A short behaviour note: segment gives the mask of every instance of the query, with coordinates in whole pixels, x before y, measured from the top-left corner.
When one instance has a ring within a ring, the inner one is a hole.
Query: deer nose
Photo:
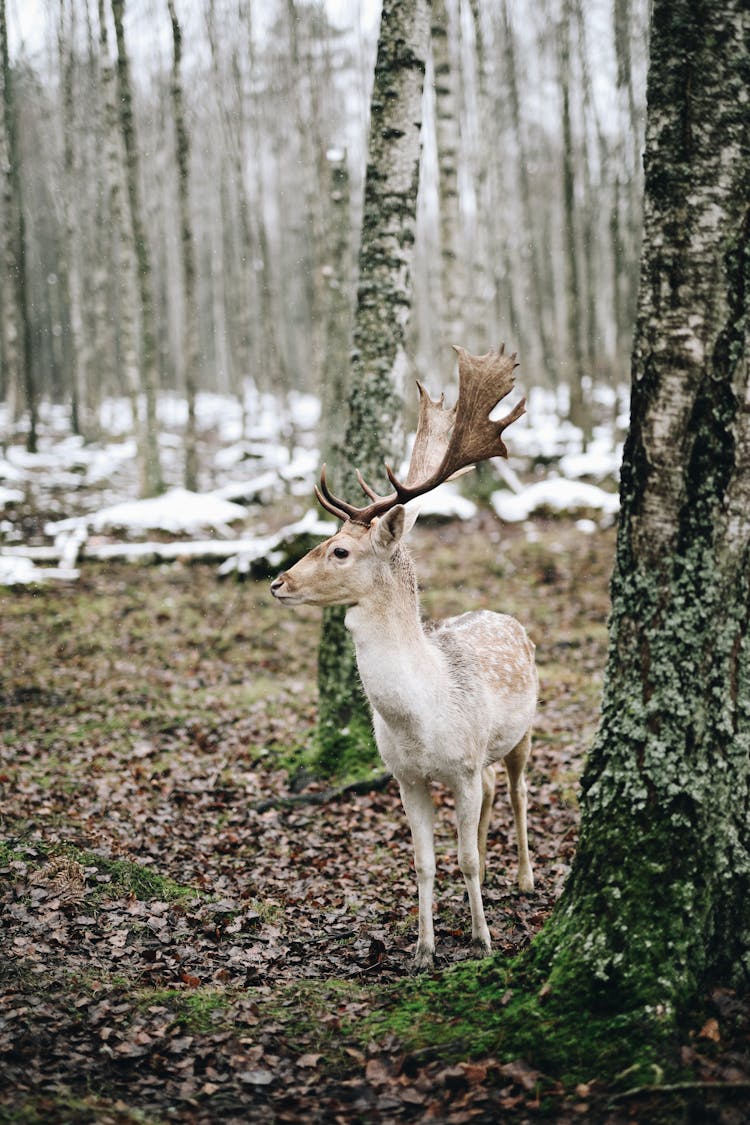
[[[275,597],[283,586],[285,581],[283,574],[275,579],[272,583],[270,587],[271,592]]]

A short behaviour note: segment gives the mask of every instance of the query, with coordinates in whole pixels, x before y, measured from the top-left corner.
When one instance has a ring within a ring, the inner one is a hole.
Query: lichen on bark
[[[411,308],[411,270],[419,177],[422,96],[429,37],[427,0],[384,0],[382,11],[371,111],[358,284],[350,369],[349,418],[335,471],[337,491],[343,495],[353,486],[355,466],[377,487],[385,484],[384,462],[397,462],[403,452],[403,387],[408,366],[405,339]],[[369,712],[356,669],[353,647],[344,627],[342,610],[326,610],[319,652],[319,718],[316,741],[319,766],[330,774],[356,772],[377,760]]]
[[[750,980],[750,479],[750,379],[747,362],[750,146],[744,92],[750,67],[747,11],[741,2],[659,3],[654,4],[646,156],[646,191],[641,286],[633,365],[631,425],[623,462],[620,527],[612,590],[609,661],[600,727],[583,776],[581,844],[562,901],[536,945],[537,964],[546,966],[551,989],[585,988],[593,1002],[665,1014],[678,1010],[711,978],[734,984]]]

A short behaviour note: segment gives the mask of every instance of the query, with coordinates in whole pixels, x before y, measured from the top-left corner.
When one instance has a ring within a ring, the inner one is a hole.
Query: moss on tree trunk
[[[383,464],[399,459],[403,443],[403,384],[407,366],[405,336],[411,310],[411,270],[419,179],[422,94],[429,37],[427,0],[385,0],[383,5],[374,80],[359,264],[359,277],[353,335],[348,424],[337,467],[337,490],[343,495],[351,486],[355,465],[377,487],[387,486]],[[327,772],[350,773],[375,763],[377,757],[368,708],[357,674],[353,646],[343,626],[343,611],[329,610],[325,615],[319,654],[319,721],[317,735],[319,765]]]
[[[581,841],[569,879],[554,914],[525,955],[510,965],[503,959],[460,967],[441,981],[421,983],[381,1020],[411,1043],[474,1044],[474,1050],[528,1059],[549,1075],[575,1081],[640,1072],[650,1082],[665,1040],[712,984],[746,987],[750,979],[750,375],[747,359],[750,287],[750,150],[746,96],[750,78],[749,15],[743,0],[656,0],[653,10],[645,164],[646,190],[639,312],[634,351],[631,426],[622,464],[621,517],[613,578],[609,657],[600,727],[583,774]]]
[[[746,99],[750,69],[747,8],[740,2],[659,1],[654,5],[645,163],[646,197],[639,314],[634,352],[631,426],[625,452],[621,489],[622,511],[612,589],[609,662],[600,728],[584,773],[580,847],[563,898],[536,946],[537,963],[549,966],[550,989],[586,991],[592,1004],[668,1015],[692,999],[708,979],[737,983],[750,980],[750,690],[750,379],[747,360],[750,199],[750,152]]]

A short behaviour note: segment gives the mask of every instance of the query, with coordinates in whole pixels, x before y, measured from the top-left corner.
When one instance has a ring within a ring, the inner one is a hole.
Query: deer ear
[[[397,505],[386,513],[379,519],[373,521],[372,528],[372,547],[376,554],[385,557],[392,555],[407,528],[406,524],[408,519],[405,509],[402,505]]]

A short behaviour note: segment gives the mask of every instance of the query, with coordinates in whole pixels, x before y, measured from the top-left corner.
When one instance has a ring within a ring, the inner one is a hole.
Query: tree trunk
[[[460,245],[460,202],[458,182],[459,148],[459,121],[456,86],[456,71],[451,56],[449,19],[446,0],[432,0],[431,45],[433,63],[438,173],[441,280],[441,323],[435,326],[442,346],[439,358],[439,368],[449,378],[455,367],[451,346],[464,340],[463,314],[464,289],[463,278],[463,261]]]
[[[322,405],[321,438],[322,459],[327,465],[341,465],[341,444],[346,422],[346,406],[349,390],[349,360],[353,307],[353,262],[350,188],[346,152],[329,151],[328,158],[331,184],[329,213],[330,219],[326,242],[328,257],[323,271],[326,283],[324,333],[326,347],[325,360],[325,376],[321,389]]]
[[[187,422],[185,438],[184,484],[187,489],[196,491],[198,483],[198,471],[196,417],[196,397],[198,381],[198,353],[195,250],[190,209],[190,146],[184,112],[181,71],[182,49],[182,35],[173,0],[166,0],[173,31],[173,61],[171,90],[175,135],[180,236],[182,254],[184,346],[183,350],[184,374],[183,382],[187,404]]]
[[[140,389],[140,365],[138,357],[136,276],[137,269],[130,225],[126,214],[122,149],[118,115],[115,73],[110,53],[104,0],[98,0],[99,42],[105,110],[105,174],[112,236],[110,247],[116,267],[117,289],[115,302],[117,337],[114,341],[117,361],[116,366],[117,374],[122,373],[122,381],[130,400],[136,439],[140,483],[146,479],[147,450],[138,398]],[[104,297],[101,291],[104,279],[97,281],[98,301],[103,305]]]
[[[583,348],[582,315],[582,293],[577,232],[577,214],[575,182],[575,156],[570,101],[570,38],[572,19],[570,4],[565,1],[558,31],[559,65],[559,79],[562,115],[562,187],[563,209],[563,250],[565,269],[565,297],[567,328],[567,351],[570,367],[568,373],[570,397],[569,415],[572,422],[581,429],[584,449],[590,439],[591,423],[584,390],[585,363]]]
[[[141,489],[142,496],[155,495],[164,490],[158,443],[158,424],[156,414],[158,383],[155,329],[150,257],[142,214],[140,186],[139,157],[134,124],[129,62],[126,48],[123,23],[125,0],[111,0],[117,46],[117,65],[119,118],[125,154],[125,168],[131,233],[134,245],[140,302],[141,324],[141,359],[140,364],[141,386],[145,404],[142,432],[145,447],[143,451]]]
[[[60,0],[58,32],[58,46],[61,81],[63,170],[61,189],[63,209],[63,247],[60,257],[60,272],[63,276],[68,299],[69,317],[71,428],[76,435],[87,429],[83,424],[82,414],[88,381],[88,351],[84,338],[82,277],[79,266],[80,254],[80,231],[77,216],[77,199],[81,191],[74,144],[75,132],[73,77],[74,59],[75,9],[71,6],[69,26],[66,27],[66,0]],[[66,30],[71,37],[66,46]]]
[[[385,0],[383,5],[373,88],[352,356],[348,424],[341,463],[337,468],[339,490],[346,490],[356,465],[376,488],[385,480],[383,465],[398,459],[403,447],[403,381],[409,365],[405,350],[405,336],[411,309],[410,267],[413,253],[419,173],[423,86],[429,40],[428,0]],[[356,671],[353,648],[344,631],[342,610],[328,610],[325,614],[319,653],[319,758],[322,768],[347,770],[375,759],[369,714]]]
[[[517,170],[523,230],[528,241],[527,246],[530,276],[531,310],[539,341],[539,349],[542,368],[541,375],[555,385],[557,381],[557,371],[553,346],[551,338],[554,334],[554,317],[550,317],[550,303],[545,292],[544,273],[550,267],[543,264],[543,253],[549,242],[546,236],[544,220],[534,210],[528,154],[522,118],[515,50],[515,38],[508,11],[507,0],[501,0],[504,74],[515,138],[516,153],[513,162]]]
[[[16,107],[14,98],[13,79],[9,59],[5,0],[0,0],[0,142],[0,163],[3,179],[3,236],[4,262],[2,286],[2,307],[3,359],[7,372],[7,383],[13,395],[24,399],[28,415],[27,449],[32,453],[37,451],[38,396],[32,364],[31,332],[27,296],[25,219],[21,189]]]
[[[609,660],[601,725],[584,773],[580,847],[562,899],[535,948],[552,962],[547,991],[623,1011],[666,1019],[711,980],[746,986],[750,978],[750,417],[747,323],[750,312],[750,146],[746,100],[750,60],[747,5],[741,0],[656,0],[653,9],[646,152],[646,197],[638,320],[633,360],[632,417],[623,465],[621,519],[613,581]]]

